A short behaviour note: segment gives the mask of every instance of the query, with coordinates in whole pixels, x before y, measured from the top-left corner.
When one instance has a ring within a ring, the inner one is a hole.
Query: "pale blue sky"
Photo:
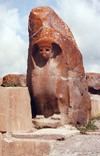
[[[86,72],[98,72],[100,73],[100,23],[100,0],[85,0],[83,1],[77,0],[27,0],[0,0],[0,68],[0,77],[1,77],[8,74],[17,73],[26,73],[27,67],[28,42],[28,17],[30,12],[32,8],[40,6],[48,6],[54,9],[58,14],[68,25],[73,33],[79,48],[79,49],[83,56],[83,60]]]

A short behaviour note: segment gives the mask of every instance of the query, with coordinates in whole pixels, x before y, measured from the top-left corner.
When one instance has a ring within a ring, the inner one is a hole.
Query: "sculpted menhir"
[[[88,89],[86,81],[85,76],[82,60],[82,56],[78,48],[72,33],[69,28],[51,8],[47,7],[39,7],[34,9],[30,12],[29,19],[29,47],[28,60],[27,79],[27,83],[29,90],[31,98],[33,117],[37,114],[44,115],[46,118],[55,114],[61,114],[61,124],[86,124],[89,119],[90,113],[90,99],[88,93]]]

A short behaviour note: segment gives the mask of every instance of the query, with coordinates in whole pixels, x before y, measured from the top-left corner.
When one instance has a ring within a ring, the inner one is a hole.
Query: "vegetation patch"
[[[43,126],[41,125],[36,125],[35,128],[38,129],[43,129]]]
[[[77,126],[77,129],[81,132],[79,133],[85,134],[87,130],[88,132],[90,130],[94,131],[98,129],[98,128],[95,124],[96,119],[97,120],[100,120],[100,114],[99,114],[95,116],[91,118],[91,119],[88,125],[84,126]]]
[[[3,84],[2,86],[5,87],[22,87],[20,86],[16,83],[13,84],[13,83],[9,81],[9,82]]]
[[[94,120],[92,121],[100,120],[100,113],[98,113],[98,114],[93,117],[92,117],[91,121]]]

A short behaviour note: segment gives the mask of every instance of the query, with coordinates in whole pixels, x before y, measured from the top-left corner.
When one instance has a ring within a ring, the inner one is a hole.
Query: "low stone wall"
[[[30,136],[30,133],[26,133],[29,132],[32,130],[32,118],[31,111],[30,98],[27,87],[0,87],[0,156],[9,156],[32,155],[38,156],[49,155],[49,154],[54,146],[56,140],[46,140],[38,138],[37,139],[35,138],[29,137],[31,138],[25,137],[20,138],[21,134],[24,134],[25,136],[25,133]],[[96,114],[100,113],[100,95],[90,95],[91,97],[91,116],[98,115]],[[18,134],[19,138],[15,138],[12,133]],[[2,133],[6,132],[6,135]],[[38,131],[39,135],[41,134]],[[10,133],[11,135],[11,136],[9,135]]]
[[[53,147],[55,142],[54,140],[52,141],[41,140],[25,139],[17,139],[19,140],[15,139],[10,140],[8,139],[4,139],[2,143],[3,145],[3,151],[2,156],[45,156],[49,155],[50,151],[51,153],[52,147]]]
[[[3,88],[5,87],[0,87],[0,132],[7,132],[9,135],[12,132],[29,132],[32,128],[32,117],[31,113],[30,98],[27,87],[11,87]]]

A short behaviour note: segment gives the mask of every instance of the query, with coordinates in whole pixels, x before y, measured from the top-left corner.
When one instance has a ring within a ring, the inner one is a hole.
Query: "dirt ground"
[[[52,151],[49,155],[50,156],[100,156],[100,135],[83,135],[82,134],[78,135],[72,136],[66,140],[62,141],[57,141]]]
[[[91,132],[89,135],[89,133],[82,135],[84,134],[80,134],[72,136],[66,140],[61,141],[57,141],[54,147],[49,155],[50,156],[100,156],[100,120],[98,121],[96,121],[95,124],[98,128],[98,130],[94,131],[89,131]]]

